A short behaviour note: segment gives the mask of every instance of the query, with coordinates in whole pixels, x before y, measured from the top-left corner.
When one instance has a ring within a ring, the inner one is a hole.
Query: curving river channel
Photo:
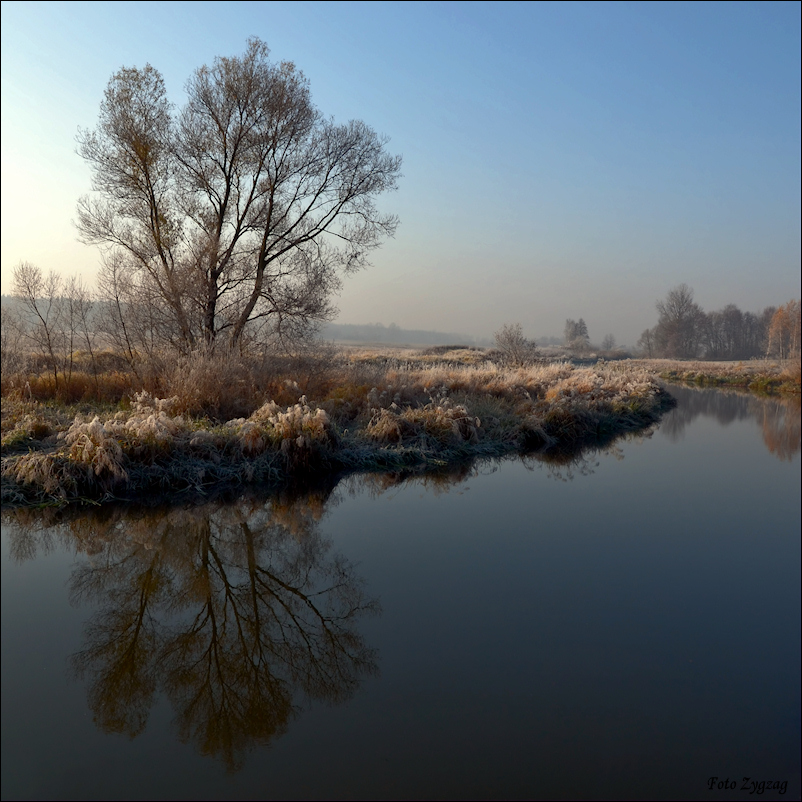
[[[3,511],[2,590],[2,799],[737,799],[800,798],[800,401],[671,386],[679,405],[652,431],[569,461],[532,458],[480,463],[449,475],[354,477],[298,496],[260,496],[160,507],[109,507],[70,513],[49,510]]]

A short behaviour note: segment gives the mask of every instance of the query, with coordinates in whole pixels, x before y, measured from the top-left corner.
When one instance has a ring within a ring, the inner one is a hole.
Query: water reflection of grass
[[[296,404],[282,405],[269,400],[244,417],[221,422],[187,413],[179,395],[163,400],[141,392],[127,409],[88,410],[71,418],[63,408],[4,399],[3,503],[10,504],[64,503],[84,499],[99,501],[156,492],[206,493],[218,487],[263,484],[277,487],[327,474],[335,476],[351,472],[418,472],[466,463],[474,459],[537,451],[558,462],[587,446],[602,446],[623,434],[649,427],[673,402],[647,371],[613,364],[579,368],[563,363],[516,368],[485,364],[420,364],[371,366],[371,383],[357,381],[366,377],[357,371],[331,387],[323,383],[317,400],[302,396]]]

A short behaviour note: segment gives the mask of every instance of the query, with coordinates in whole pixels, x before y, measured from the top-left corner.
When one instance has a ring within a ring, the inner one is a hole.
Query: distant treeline
[[[404,329],[392,322],[388,327],[381,323],[367,324],[349,324],[327,323],[320,328],[320,337],[325,340],[353,342],[424,345],[466,345],[474,347],[492,347],[496,342],[491,338],[473,336],[461,333],[453,333],[428,330]],[[536,338],[535,343],[540,346],[558,346],[563,344],[561,337],[545,336]]]
[[[75,279],[63,280],[52,272],[46,278],[38,268],[25,264],[15,274],[15,295],[2,295],[2,365],[4,369],[15,369],[25,351],[43,355],[56,384],[60,373],[71,374],[75,350],[86,350],[95,366],[95,350],[106,349],[120,356],[135,372],[141,360],[151,361],[171,348],[180,349],[180,337],[155,306],[136,302],[122,303],[114,293],[93,292]],[[658,322],[643,332],[636,347],[643,356],[681,359],[736,360],[767,357],[798,358],[800,353],[800,300],[792,300],[778,307],[770,306],[758,312],[741,311],[734,303],[707,313],[693,299],[693,289],[682,283],[656,304]],[[491,347],[498,344],[491,338],[478,338],[462,333],[402,328],[394,323],[352,324],[325,322],[317,330],[317,336],[325,341],[423,346],[464,345],[474,347]],[[576,354],[593,351],[613,352],[616,339],[609,333],[599,346],[592,346],[584,319],[576,321],[567,319],[563,338],[548,336],[531,341],[538,346],[564,346]],[[265,342],[254,341],[254,346],[268,347]],[[306,335],[316,330],[311,324]],[[288,331],[290,341],[296,332]]]
[[[779,307],[770,306],[757,313],[741,311],[735,304],[729,304],[721,310],[706,312],[693,300],[693,290],[685,283],[669,291],[665,299],[658,301],[656,305],[659,317],[657,324],[642,333],[638,345],[645,356],[686,359],[739,360],[762,357],[798,358],[800,354],[800,300],[792,300]]]
[[[381,323],[361,324],[324,323],[319,332],[319,336],[326,340],[373,343],[424,345],[436,345],[459,344],[474,346],[489,346],[492,342],[488,339],[476,338],[466,334],[434,331],[430,330],[404,329],[392,322],[388,327]]]

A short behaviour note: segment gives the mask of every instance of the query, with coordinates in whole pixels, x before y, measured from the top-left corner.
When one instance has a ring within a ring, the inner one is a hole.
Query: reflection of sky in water
[[[26,512],[4,518],[3,606],[3,797],[154,796],[209,798],[653,797],[700,798],[711,774],[791,779],[786,798],[799,796],[799,435],[790,463],[767,449],[761,407],[742,396],[678,388],[680,407],[649,437],[621,441],[609,450],[561,465],[526,458],[406,481],[400,476],[357,477],[312,497],[259,499],[156,513],[107,509],[42,530],[49,512]],[[152,593],[143,623],[155,645],[144,672],[154,691],[149,698],[121,671],[119,688],[104,698],[97,688],[121,654],[146,594]],[[331,638],[297,590],[331,617]],[[226,774],[226,737],[241,771]],[[380,599],[383,615],[367,615]],[[252,585],[262,577],[262,599]]]

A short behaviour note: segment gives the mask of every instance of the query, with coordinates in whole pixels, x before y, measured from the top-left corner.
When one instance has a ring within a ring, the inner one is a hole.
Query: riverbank
[[[799,359],[793,360],[759,360],[719,362],[695,361],[684,361],[665,359],[627,359],[627,364],[650,371],[666,381],[700,386],[745,388],[754,392],[767,393],[800,394],[802,378]]]
[[[13,505],[36,505],[138,498],[144,494],[205,493],[226,487],[254,484],[284,486],[328,474],[391,471],[424,471],[452,466],[478,458],[537,452],[552,460],[570,459],[583,448],[605,445],[620,435],[640,430],[656,422],[674,402],[647,370],[633,365],[612,364],[578,368],[564,362],[512,368],[490,362],[444,361],[441,357],[436,364],[396,359],[353,361],[349,368],[316,383],[306,382],[308,392],[292,404],[269,399],[242,417],[224,421],[192,412],[181,394],[161,399],[142,390],[131,403],[62,405],[12,398],[3,398],[2,502]],[[284,379],[284,394],[302,389],[294,380]]]

